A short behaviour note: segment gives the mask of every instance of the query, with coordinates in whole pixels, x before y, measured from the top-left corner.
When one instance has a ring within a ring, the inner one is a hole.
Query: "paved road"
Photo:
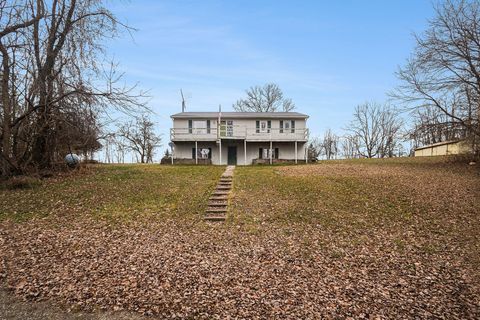
[[[52,304],[47,302],[25,302],[0,287],[0,320],[42,320],[46,319],[53,320],[105,320],[109,319],[116,320],[143,320],[147,318],[137,314],[124,312],[98,312],[94,313],[76,312],[70,312]]]

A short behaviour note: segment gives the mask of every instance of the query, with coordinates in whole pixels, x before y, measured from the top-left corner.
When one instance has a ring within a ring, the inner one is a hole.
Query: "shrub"
[[[7,180],[0,184],[0,188],[5,189],[11,190],[32,188],[40,184],[40,180],[38,178],[26,176],[16,176]]]

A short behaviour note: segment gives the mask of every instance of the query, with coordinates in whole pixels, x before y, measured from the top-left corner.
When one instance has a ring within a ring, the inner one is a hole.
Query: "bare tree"
[[[378,157],[386,157],[393,156],[393,151],[398,144],[400,138],[399,134],[402,126],[402,122],[393,108],[387,105],[383,105],[376,103],[365,103],[356,107],[354,112],[353,119],[347,129],[350,133],[356,143],[357,148],[357,152],[360,156],[369,158]]]
[[[424,34],[416,36],[416,48],[411,59],[398,72],[398,76],[402,83],[391,95],[404,103],[415,112],[420,109],[435,109],[447,117],[441,119],[444,125],[462,126],[477,145],[479,144],[480,128],[480,6],[479,1],[447,0],[435,8],[436,14],[435,18],[429,21],[429,27]],[[435,126],[436,116],[431,124]]]
[[[400,118],[398,113],[395,109],[388,106],[384,106],[381,110],[380,114],[381,128],[381,135],[379,153],[379,157],[383,158],[386,157],[391,157],[395,156],[395,151],[401,146],[401,142],[403,135],[401,131],[403,127],[403,120]]]
[[[2,83],[0,125],[1,129],[0,138],[2,142],[0,151],[1,173],[5,175],[24,172],[28,169],[36,169],[51,168],[55,162],[62,158],[66,150],[78,148],[80,152],[91,153],[98,145],[98,116],[105,111],[114,109],[131,112],[144,108],[143,93],[137,93],[136,87],[126,87],[120,83],[121,75],[117,74],[114,63],[107,64],[104,60],[104,40],[116,36],[120,28],[130,30],[118,21],[104,6],[102,0],[27,0],[25,1],[0,1],[0,19],[3,30],[0,30],[0,51],[2,62],[0,73]]]
[[[410,137],[413,141],[413,148],[419,147],[419,146],[432,144],[444,141],[448,141],[467,138],[468,134],[468,130],[457,121],[451,121],[450,117],[437,108],[430,106],[417,109],[412,113],[413,119],[413,126],[410,132]]]
[[[358,151],[360,148],[359,138],[356,136],[351,135],[347,135],[342,138],[341,146],[342,152],[343,157],[349,159],[356,158],[360,157]]]
[[[12,146],[12,129],[14,120],[15,108],[13,104],[11,80],[14,75],[12,73],[12,56],[15,52],[16,40],[22,32],[44,17],[44,12],[43,1],[38,1],[37,6],[37,10],[30,16],[28,13],[28,8],[33,5],[34,1],[29,1],[21,3],[2,1],[0,4],[0,20],[3,27],[0,31],[1,76],[1,136],[2,140],[0,156],[1,156],[2,172],[5,174],[11,171],[18,172],[18,165],[13,153]]]
[[[335,134],[329,129],[324,133],[321,143],[321,154],[325,155],[325,159],[329,160],[336,157],[338,150],[339,137]]]
[[[233,110],[241,112],[274,112],[281,111],[288,112],[296,108],[292,100],[288,98],[284,98],[283,93],[279,86],[273,83],[269,83],[262,86],[255,86],[246,91],[247,98],[239,99],[233,106]]]
[[[119,127],[118,135],[126,140],[128,148],[136,154],[141,163],[149,163],[153,162],[153,156],[157,147],[161,146],[161,137],[155,133],[154,123],[145,115],[141,115],[140,117],[137,117],[135,121],[130,121]]]
[[[317,161],[322,151],[322,143],[319,137],[312,137],[308,143],[307,154],[308,161],[313,162]]]

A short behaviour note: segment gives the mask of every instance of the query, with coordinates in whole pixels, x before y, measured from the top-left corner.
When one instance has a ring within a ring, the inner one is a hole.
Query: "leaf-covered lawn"
[[[153,165],[101,165],[90,167],[76,174],[43,180],[40,186],[36,185],[32,188],[12,190],[0,190],[0,220],[8,218],[23,220],[33,217],[40,217],[49,215],[75,217],[94,216],[116,221],[127,221],[139,219],[178,216],[188,218],[196,217],[206,206],[206,201],[224,169],[220,167],[206,166],[181,166],[177,167]]]
[[[165,318],[293,318],[347,317],[362,318],[478,318],[480,314],[480,238],[480,176],[478,167],[431,158],[324,162],[314,165],[259,167],[236,167],[229,218],[226,223],[205,223],[201,218],[208,196],[224,168],[209,167],[101,166],[81,175],[50,180],[33,189],[10,191],[0,196],[4,218],[0,225],[0,276],[12,291],[27,299],[57,301],[73,308],[133,311]],[[69,188],[68,197],[55,194]],[[29,204],[30,208],[20,212],[21,203]],[[29,217],[18,223],[24,213]],[[54,205],[61,199],[62,207]]]

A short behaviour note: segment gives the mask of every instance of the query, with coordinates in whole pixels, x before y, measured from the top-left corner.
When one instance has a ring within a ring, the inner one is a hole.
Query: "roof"
[[[449,141],[445,141],[432,144],[423,146],[421,147],[416,148],[415,150],[420,150],[429,148],[434,147],[445,145],[458,143],[463,141],[465,140],[453,140]]]
[[[247,119],[270,118],[278,118],[283,119],[287,118],[300,119],[304,119],[308,118],[308,115],[296,112],[221,112],[221,117],[231,119]],[[190,119],[195,118],[203,119],[208,118],[219,118],[219,112],[183,112],[171,115],[171,118],[178,119],[186,118]]]

